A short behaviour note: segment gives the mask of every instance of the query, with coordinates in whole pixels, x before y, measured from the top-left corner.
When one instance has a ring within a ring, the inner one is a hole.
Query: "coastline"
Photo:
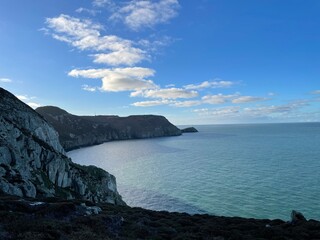
[[[130,205],[155,210],[179,211],[194,213],[192,208],[185,208],[171,200],[177,199],[184,203],[201,209],[205,212],[221,216],[239,216],[249,218],[279,218],[287,221],[289,217],[288,211],[295,209],[303,212],[306,217],[319,220],[318,205],[314,200],[318,191],[315,184],[316,178],[312,174],[315,169],[307,166],[304,169],[305,175],[294,177],[295,169],[290,168],[293,162],[297,164],[305,165],[307,159],[303,160],[303,151],[291,151],[289,145],[284,144],[287,140],[293,141],[289,135],[282,136],[278,129],[288,131],[281,125],[276,125],[275,133],[279,138],[275,138],[271,131],[263,126],[249,128],[227,127],[199,128],[199,134],[185,134],[179,138],[165,138],[142,141],[132,141],[117,142],[79,151],[70,156],[75,160],[79,159],[79,164],[93,164],[110,171],[117,177],[120,192]],[[259,145],[268,147],[270,137],[275,143],[279,139],[288,150],[282,154],[275,149],[279,157],[271,159],[268,153],[256,152],[251,159],[250,150],[242,151],[247,146],[254,146]],[[181,174],[188,169],[197,169],[199,163],[202,175],[193,173],[200,181],[192,180],[188,174]],[[140,179],[141,173],[147,182],[154,182],[159,185],[161,189],[144,184]],[[294,138],[293,144],[310,135],[301,128],[302,136]],[[206,149],[211,143],[215,146],[210,153],[200,154],[204,145]],[[233,144],[238,150],[225,155],[229,143]],[[299,184],[308,185],[307,191],[293,191]],[[312,160],[313,153],[308,161],[315,166],[319,165]],[[302,182],[304,176],[312,183]],[[288,125],[290,132],[296,125]],[[250,136],[246,135],[241,135],[250,131]],[[292,194],[283,194],[283,190]],[[290,178],[290,182],[282,180]],[[249,142],[242,139],[251,139]],[[84,159],[93,159],[90,162]],[[235,172],[237,168],[242,171]],[[277,173],[278,168],[282,174]],[[233,154],[240,151],[239,155]],[[310,126],[306,125],[307,131]],[[278,186],[273,188],[267,186]],[[309,139],[316,139],[310,136]],[[198,189],[196,192],[191,189]],[[217,150],[220,154],[215,154]],[[130,173],[127,177],[125,173]]]
[[[64,150],[68,153],[74,150],[77,150],[85,148],[90,147],[96,146],[111,142],[132,141],[130,140],[141,140],[154,139],[158,138],[175,137],[179,137],[184,134],[182,133],[181,135],[163,136],[151,137],[141,138],[137,138],[119,139],[112,139],[105,141],[92,144],[88,144],[75,147],[71,148],[68,148]]]

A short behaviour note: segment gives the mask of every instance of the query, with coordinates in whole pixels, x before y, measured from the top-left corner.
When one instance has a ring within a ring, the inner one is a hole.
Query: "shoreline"
[[[103,144],[111,142],[132,141],[130,140],[145,140],[161,138],[172,137],[179,137],[183,135],[183,132],[181,135],[163,136],[151,137],[141,138],[137,138],[119,139],[113,139],[99,143],[84,145],[83,145],[76,147],[70,149],[70,148],[65,149],[65,150],[67,153],[73,151],[73,150],[77,150],[89,147],[97,146]]]

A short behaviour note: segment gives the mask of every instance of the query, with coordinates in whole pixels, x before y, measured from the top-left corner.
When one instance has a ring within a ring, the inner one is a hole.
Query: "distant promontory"
[[[59,134],[59,138],[62,145],[66,151],[82,147],[100,144],[106,142],[116,140],[138,139],[181,135],[181,130],[172,124],[163,116],[151,115],[136,115],[125,117],[121,117],[113,115],[109,116],[102,115],[94,116],[79,116],[71,114],[64,110],[53,106],[38,107],[36,111],[46,119],[55,129]]]

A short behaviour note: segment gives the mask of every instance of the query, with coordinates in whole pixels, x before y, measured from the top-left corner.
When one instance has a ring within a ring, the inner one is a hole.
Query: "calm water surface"
[[[293,209],[303,212],[306,217],[320,220],[320,123],[300,123],[298,124],[268,124],[196,126],[200,133],[190,133],[177,137],[171,137],[141,140],[118,141],[72,151],[68,153],[74,162],[86,165],[96,165],[108,171],[116,176],[119,191],[125,201],[131,206],[138,206],[150,209],[159,210],[180,211],[192,213],[208,213],[216,215],[262,218],[280,218],[288,221],[290,213]]]

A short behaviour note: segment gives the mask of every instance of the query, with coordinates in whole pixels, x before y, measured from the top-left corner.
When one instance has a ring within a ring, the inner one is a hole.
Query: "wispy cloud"
[[[148,68],[135,67],[131,68],[124,68],[102,69],[95,69],[81,70],[75,69],[69,72],[68,75],[74,77],[80,77],[96,79],[102,79],[102,86],[99,90],[106,91],[116,92],[125,91],[136,91],[146,89],[156,88],[157,87],[152,80],[147,80],[146,78],[154,75],[154,70]]]
[[[320,90],[316,90],[311,93],[313,94],[320,94]]]
[[[308,101],[303,101],[295,101],[287,104],[277,105],[266,106],[249,108],[244,108],[244,112],[251,115],[260,116],[283,114],[287,114],[297,110],[309,104]]]
[[[95,16],[99,11],[91,9],[81,7],[77,9],[76,8],[75,12],[80,13],[87,13],[93,16]]]
[[[139,96],[147,98],[154,98],[169,99],[188,98],[193,98],[198,96],[198,92],[194,91],[191,91],[180,88],[166,88],[162,89],[158,88],[160,89],[151,89],[133,92],[129,95],[132,97],[136,97]]]
[[[238,97],[232,100],[232,103],[243,103],[256,102],[268,100],[268,98],[261,97],[247,96],[242,96]]]
[[[136,0],[132,0],[134,1],[129,1],[126,5],[118,9],[109,19],[116,20],[120,20],[131,29],[137,31],[145,27],[149,28],[161,23],[166,23],[177,15],[177,11],[179,7],[179,4],[177,0],[160,0],[156,1]]]
[[[92,2],[93,6],[98,7],[112,6],[116,4],[111,0],[95,0]]]
[[[219,93],[220,94],[212,95],[207,95],[202,97],[202,99],[204,103],[213,104],[223,104],[229,102],[231,102],[235,104],[258,102],[267,100],[269,99],[264,97],[246,96],[241,96],[240,93],[238,93],[226,95]]]
[[[205,81],[199,84],[192,84],[184,86],[185,89],[198,89],[213,88],[225,88],[233,86],[236,83],[229,81]]]
[[[175,107],[191,107],[200,105],[205,104],[209,104],[216,105],[230,103],[228,104],[233,104],[250,103],[264,101],[268,98],[260,97],[246,96],[242,96],[238,93],[226,95],[223,94],[209,95],[204,96],[200,99],[191,100],[183,101],[178,101],[175,99],[191,98],[195,98],[200,94],[194,90],[189,90],[181,88],[166,88],[162,89],[158,87],[153,89],[140,90],[131,92],[130,96],[133,97],[156,98],[159,100],[151,101],[146,101],[138,102],[138,104],[133,104],[133,106],[148,106],[164,105],[164,104]],[[170,101],[162,101],[164,100],[172,100]]]
[[[201,101],[193,100],[195,101],[178,101],[170,99],[157,99],[159,100],[144,101],[136,102],[130,105],[140,107],[150,107],[162,105],[168,105],[174,107],[188,107],[197,106],[201,104]]]
[[[169,36],[163,36],[156,34],[152,34],[152,35],[147,38],[149,39],[139,39],[141,40],[137,41],[137,45],[143,48],[144,49],[148,50],[148,52],[153,52],[151,53],[158,54],[160,50],[160,53],[162,48],[170,45],[174,42],[178,40]]]
[[[303,100],[299,101],[294,101],[286,104],[274,105],[268,105],[252,107],[241,108],[240,106],[229,106],[217,108],[203,108],[195,109],[192,111],[202,117],[213,120],[224,120],[228,122],[245,120],[250,122],[251,120],[255,121],[261,119],[259,120],[286,119],[294,119],[299,117],[303,119],[303,116],[309,116],[309,113],[300,111],[302,109],[306,106],[308,106],[308,101]],[[315,113],[319,115],[320,112]],[[312,115],[315,115],[313,112]]]
[[[199,100],[188,100],[186,101],[177,101],[171,104],[171,106],[178,107],[191,107],[200,105],[203,103]]]
[[[193,112],[198,113],[198,114],[204,116],[202,115],[209,116],[215,116],[224,117],[237,114],[240,112],[240,107],[234,106],[227,106],[229,107],[224,107],[220,108],[210,109],[206,108],[198,109],[193,110]]]
[[[85,84],[83,85],[82,86],[82,90],[89,91],[90,92],[94,92],[98,90],[98,88],[97,87],[93,87]]]
[[[165,99],[161,99],[163,100],[158,100],[146,101],[136,102],[130,105],[133,105],[131,106],[142,107],[149,107],[163,105],[167,105],[173,103],[173,101]]]
[[[0,78],[0,82],[5,83],[10,83],[13,81],[11,79],[7,78]]]
[[[202,99],[204,103],[213,104],[221,104],[225,103],[230,100],[234,98],[239,97],[239,94],[223,95],[225,94],[218,93],[220,94],[212,95],[207,95],[202,97]]]

